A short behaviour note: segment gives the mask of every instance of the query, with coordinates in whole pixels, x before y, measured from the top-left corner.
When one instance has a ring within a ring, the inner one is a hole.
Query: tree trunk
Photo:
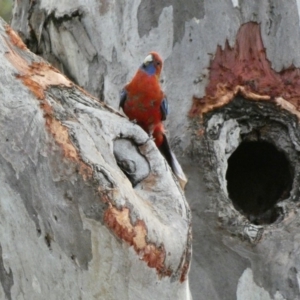
[[[57,70],[30,52],[11,28],[0,20],[0,89],[1,93],[0,114],[1,133],[0,168],[1,243],[0,248],[0,299],[15,299],[190,299],[187,276],[190,260],[191,242],[189,209],[181,189],[153,142],[142,129],[74,84]],[[126,175],[128,170],[133,172],[132,176]]]
[[[191,289],[194,299],[300,299],[299,274],[298,214],[299,210],[299,101],[300,97],[299,84],[300,49],[299,4],[296,0],[280,1],[207,0],[165,1],[92,1],[86,6],[84,1],[66,2],[56,2],[44,0],[32,2],[28,1],[15,1],[13,26],[22,36],[30,48],[47,59],[78,84],[103,101],[117,108],[119,99],[119,91],[132,76],[147,53],[152,50],[158,51],[164,59],[163,85],[171,106],[171,113],[167,122],[171,143],[189,179],[185,194],[193,212],[193,260],[190,275]]]

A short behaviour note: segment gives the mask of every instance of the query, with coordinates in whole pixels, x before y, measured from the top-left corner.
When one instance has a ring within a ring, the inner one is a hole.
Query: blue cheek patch
[[[143,70],[149,75],[153,75],[157,72],[156,71],[155,67],[153,63],[148,64],[145,68],[145,66],[142,66],[142,70]]]

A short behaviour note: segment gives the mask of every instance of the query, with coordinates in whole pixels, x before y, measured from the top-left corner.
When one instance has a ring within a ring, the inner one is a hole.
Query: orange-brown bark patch
[[[52,118],[48,117],[46,123],[56,142],[62,147],[64,152],[64,156],[73,160],[76,161],[79,159],[78,156],[77,151],[73,145],[70,140],[68,131],[66,127],[62,125],[59,121],[54,118]]]
[[[70,139],[68,129],[59,121],[54,117],[52,108],[45,99],[41,101],[41,105],[40,105],[44,112],[44,116],[46,120],[46,127],[53,137],[56,143],[60,146],[63,151],[65,157],[73,161],[78,164],[78,171],[84,180],[91,178],[93,174],[92,168],[81,160],[76,149],[72,143]]]
[[[27,49],[25,45],[21,39],[10,26],[6,25],[6,33],[10,39],[6,41],[8,46],[10,50],[5,55],[10,62],[16,69],[20,73],[17,75],[23,82],[35,95],[39,95],[39,100],[43,93],[42,90],[46,90],[50,86],[65,86],[70,87],[74,84],[51,65],[45,62],[34,62],[30,64],[25,58],[21,56],[21,52],[16,50],[14,46],[22,50]]]
[[[40,105],[44,112],[44,116],[46,120],[46,127],[53,137],[56,143],[60,146],[63,151],[65,157],[73,161],[78,164],[78,171],[84,180],[86,180],[92,177],[93,173],[92,167],[83,162],[79,156],[77,151],[70,139],[68,129],[64,126],[53,116],[53,111],[51,106],[45,100],[41,100],[41,105]]]
[[[118,237],[126,242],[133,247],[141,259],[145,261],[150,268],[155,268],[160,275],[169,276],[172,274],[172,271],[164,266],[164,263],[166,255],[165,250],[162,246],[158,247],[151,243],[147,242],[146,238],[147,236],[147,229],[145,224],[142,220],[138,220],[134,226],[131,222],[129,215],[129,208],[122,208],[122,210],[118,210],[118,209],[109,204],[109,208],[105,212],[104,216],[104,220],[107,225]]]
[[[40,99],[44,99],[44,93],[48,87],[53,86],[63,86],[70,87],[74,84],[69,80],[56,69],[47,63],[43,62],[34,62],[29,66],[24,59],[20,64],[17,62],[21,60],[14,60],[15,55],[9,54],[7,56],[12,64],[17,68],[20,73],[16,76],[22,80],[25,85]],[[26,64],[24,67],[24,63]]]
[[[288,101],[281,97],[277,97],[276,99],[275,97],[275,103],[281,108],[290,112],[291,113],[295,114],[298,118],[300,121],[300,113],[292,103]]]
[[[25,85],[29,88],[32,93],[37,97],[37,99],[41,100],[45,98],[45,96],[44,89],[36,82],[29,76],[25,75],[23,76],[17,75],[17,78],[20,78],[24,84]]]
[[[13,49],[9,43],[10,51],[5,54],[10,63],[14,66],[19,73],[17,74],[17,78],[21,79],[24,84],[29,88],[38,99],[44,99],[44,92],[48,87],[53,86],[65,86],[70,87],[73,85],[72,82],[63,75],[56,69],[49,64],[45,62],[34,62],[30,64]]]
[[[206,88],[206,95],[202,98],[194,97],[193,105],[189,115],[193,116],[202,115],[210,111],[227,104],[239,94],[249,100],[256,100],[275,101],[276,98],[281,98],[292,104],[292,113],[296,114],[300,107],[300,70],[292,66],[285,70],[278,72],[272,69],[271,64],[267,58],[266,53],[261,36],[259,23],[250,22],[242,25],[237,34],[235,45],[231,48],[227,41],[223,50],[220,45],[217,48],[215,56],[210,65],[209,83]]]
[[[23,41],[22,40],[16,33],[9,25],[5,25],[5,29],[6,33],[10,38],[11,43],[15,46],[19,48],[24,50],[27,49],[27,48]]]
[[[81,160],[76,149],[72,143],[69,136],[68,129],[64,126],[54,116],[52,108],[45,98],[45,92],[49,86],[62,86],[69,87],[73,86],[73,83],[52,66],[45,62],[34,62],[30,64],[22,57],[20,53],[13,48],[14,45],[21,49],[26,49],[26,47],[23,43],[18,35],[7,25],[6,32],[10,38],[11,45],[7,40],[10,51],[5,54],[7,58],[10,62],[17,70],[19,73],[15,76],[21,80],[26,87],[40,100],[40,106],[43,110],[46,121],[46,126],[48,130],[53,136],[56,143],[61,146],[65,157],[77,163],[78,165],[78,171],[82,176],[84,180],[92,177],[92,168]]]
[[[153,188],[157,183],[157,175],[152,172],[143,180],[142,185],[143,185],[143,189],[148,190],[153,190]]]
[[[189,270],[189,266],[190,266],[188,262],[186,262],[183,266],[181,275],[180,280],[181,283],[185,281],[187,279],[187,275]]]
[[[24,84],[36,95],[37,89],[36,84],[39,84],[41,88],[45,90],[48,86],[52,86],[63,85],[70,87],[75,85],[55,68],[51,65],[47,63],[43,62],[34,62],[33,64],[29,65],[27,61],[17,53],[14,50],[12,46],[15,46],[25,51],[27,48],[20,37],[17,34],[8,24],[6,27],[6,32],[10,39],[6,42],[11,50],[5,54],[8,59],[12,64],[20,73],[18,76],[23,79]],[[99,99],[89,93],[81,87],[76,85],[77,89],[84,94],[94,100],[98,103],[105,107],[110,111],[124,117],[120,112],[109,106],[103,102],[99,101]],[[40,90],[38,94],[41,95],[41,91]]]

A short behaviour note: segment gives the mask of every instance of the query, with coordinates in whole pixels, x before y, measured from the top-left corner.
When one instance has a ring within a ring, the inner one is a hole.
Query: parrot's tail
[[[177,178],[182,188],[183,190],[187,182],[187,179],[174,153],[171,149],[168,142],[167,138],[165,134],[163,134],[163,141],[159,148],[160,151],[165,158],[172,170],[174,174]]]
[[[161,153],[164,157],[168,163],[172,170],[174,174],[177,178],[183,190],[187,182],[187,179],[175,155],[171,149],[168,142],[167,138],[164,132],[163,124],[161,123],[156,125],[153,131],[153,135],[156,144]]]

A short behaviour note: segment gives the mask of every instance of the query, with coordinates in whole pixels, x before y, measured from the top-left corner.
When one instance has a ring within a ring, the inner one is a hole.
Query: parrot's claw
[[[152,134],[149,134],[149,136],[146,142],[151,141],[155,141],[155,139]]]

